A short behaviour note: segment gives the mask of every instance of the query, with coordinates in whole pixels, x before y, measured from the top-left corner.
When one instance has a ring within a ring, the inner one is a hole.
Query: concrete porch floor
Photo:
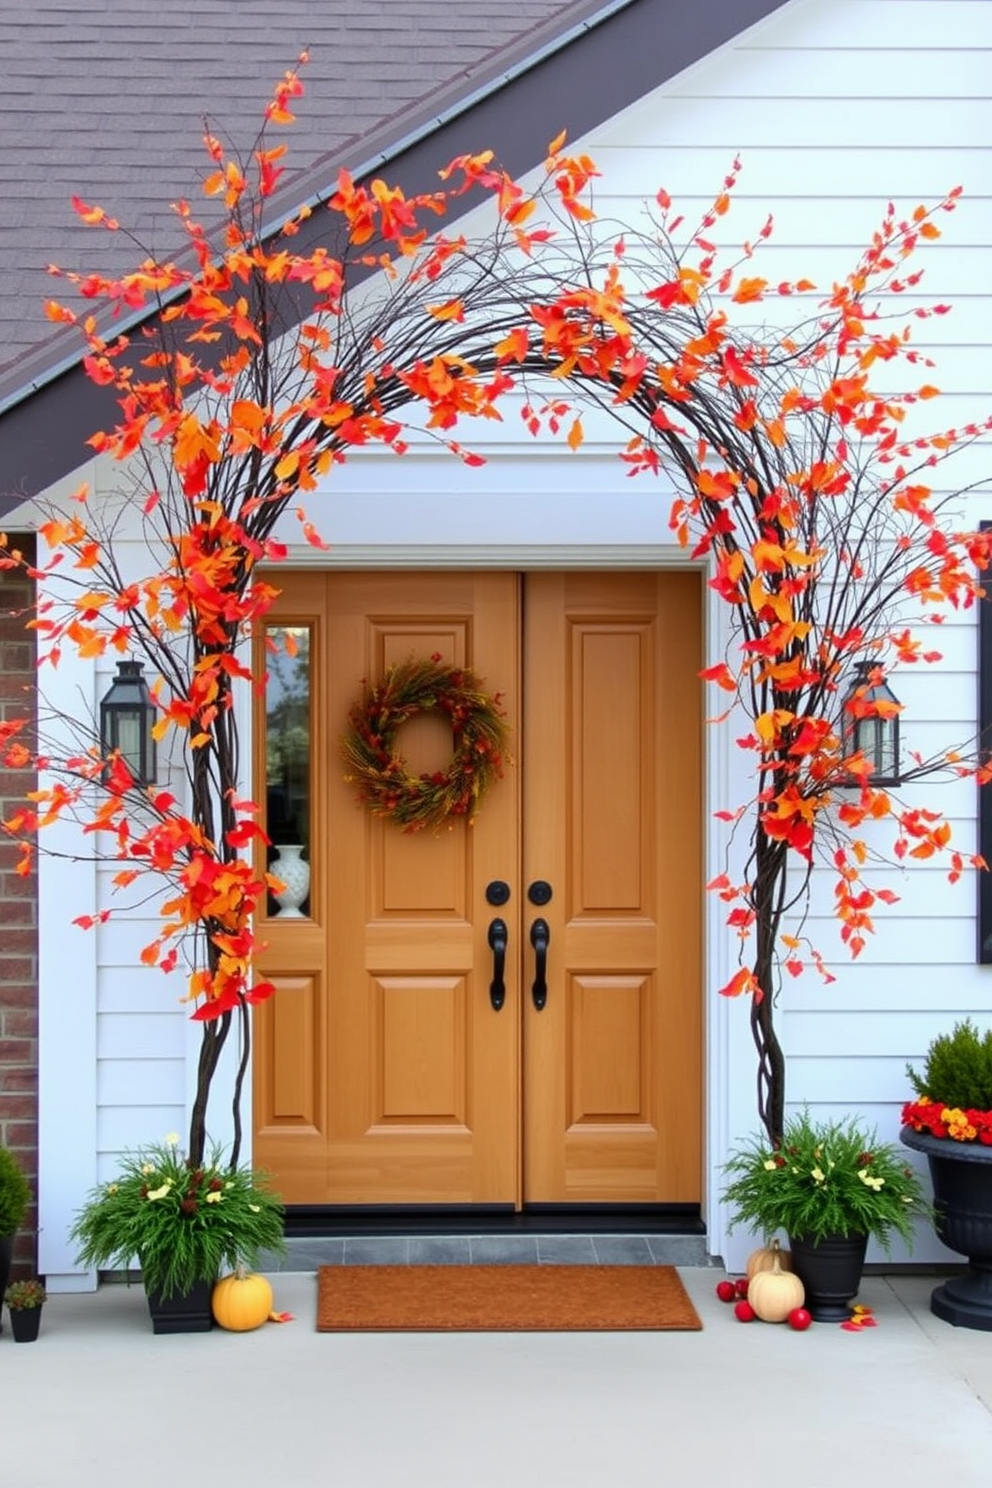
[[[704,1325],[700,1333],[439,1334],[319,1334],[315,1331],[316,1279],[311,1269],[272,1273],[276,1305],[296,1319],[247,1334],[153,1335],[141,1286],[105,1285],[95,1294],[51,1296],[36,1345],[14,1345],[6,1316],[0,1348],[4,1482],[15,1488],[162,1488],[180,1482],[242,1488],[631,1488],[670,1482],[686,1488],[826,1488],[912,1482],[978,1488],[992,1485],[992,1334],[951,1328],[928,1312],[934,1277],[894,1273],[867,1275],[859,1300],[873,1308],[878,1326],[855,1333],[824,1323],[798,1334],[783,1326],[740,1324],[714,1294],[718,1268],[678,1267]]]

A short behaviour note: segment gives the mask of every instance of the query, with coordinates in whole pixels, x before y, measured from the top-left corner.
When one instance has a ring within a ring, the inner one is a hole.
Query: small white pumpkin
[[[756,1316],[765,1322],[778,1323],[786,1321],[790,1313],[803,1304],[805,1297],[803,1283],[795,1274],[782,1268],[779,1256],[775,1254],[771,1269],[756,1272],[749,1282],[747,1298]]]

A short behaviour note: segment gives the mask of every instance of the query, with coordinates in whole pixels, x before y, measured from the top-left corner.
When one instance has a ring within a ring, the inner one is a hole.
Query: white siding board
[[[182,1059],[185,1051],[185,1019],[179,1015],[148,1014],[102,1014],[98,1026],[98,1059],[160,1059],[173,1060]]]
[[[743,154],[728,208],[705,233],[706,238],[723,249],[749,240],[755,245],[756,261],[783,243],[798,251],[795,245],[826,247],[848,256],[853,267],[874,230],[880,226],[891,202],[898,222],[908,219],[919,204],[938,209],[934,219],[942,238],[922,243],[914,261],[936,267],[946,260],[948,245],[983,251],[992,225],[992,199],[987,195],[988,177],[982,181],[985,191],[974,190],[960,196],[950,211],[938,206],[959,182],[943,176],[936,191],[898,194],[884,187],[854,195],[832,195],[820,189],[818,180],[806,181],[804,191],[784,192],[789,172],[781,171],[771,193],[758,192],[751,178],[753,156]],[[611,212],[633,226],[660,215],[654,199],[662,186],[671,194],[670,222],[683,217],[673,235],[679,243],[688,240],[722,188],[731,160],[727,157],[715,163],[712,175],[696,173],[690,190],[674,186],[660,165],[657,177],[645,161],[627,178],[627,186],[601,156],[597,163],[603,175],[596,195],[608,201]],[[914,289],[914,295],[927,297],[929,277]],[[758,234],[771,217],[771,235],[758,243]],[[985,157],[984,166],[992,169],[992,158]]]
[[[844,0],[840,3],[825,4],[809,0],[774,18],[750,38],[742,38],[734,50],[768,49],[774,46],[790,51],[821,51],[842,47],[850,51],[873,50],[883,55],[922,48],[937,53],[992,46],[992,15],[983,0]],[[937,73],[942,63],[934,65]]]
[[[953,102],[987,98],[992,39],[989,43],[964,49],[949,47],[937,62],[930,47],[861,50],[848,47],[797,48],[742,46],[723,54],[719,63],[697,67],[672,83],[668,96],[684,99],[719,97],[754,101],[819,99],[827,103],[858,103],[876,107],[881,103],[929,96]]]
[[[864,1016],[864,1023],[887,1030],[883,1037],[893,1041],[899,1038],[897,1024],[905,1013],[927,1013],[936,1026],[950,1027],[965,1016],[987,1024],[992,1003],[992,968],[967,964],[938,977],[928,965],[897,966],[873,955],[871,946],[856,963],[834,961],[835,982],[826,987],[813,971],[796,980],[790,980],[782,994],[779,1009],[788,1019],[809,1013],[844,1017],[883,1014],[882,1019]]]
[[[907,964],[923,964],[934,967],[972,964],[975,956],[975,929],[973,915],[963,905],[961,916],[922,919],[910,917],[898,919],[888,909],[876,915],[874,936],[870,937],[874,958],[888,963],[895,969]],[[836,921],[832,918],[809,916],[804,931],[826,956],[832,971],[836,972],[848,959],[849,953],[839,942]]]
[[[962,708],[962,718],[943,722],[922,720],[904,715],[902,727],[903,739],[926,759],[953,744],[974,740],[977,727],[977,698],[973,713],[966,717]],[[972,781],[959,781],[928,784],[924,782],[904,787],[908,798],[915,804],[923,804],[921,798],[924,793],[931,797],[930,804],[934,804],[934,794],[939,807],[958,819],[970,819],[973,815],[977,788]]]
[[[916,201],[941,199],[954,185],[964,185],[966,202],[989,191],[992,148],[977,134],[950,146],[928,141],[911,150],[882,148],[870,137],[854,151],[833,149],[826,139],[798,160],[798,146],[781,137],[759,147],[751,146],[743,156],[733,201],[776,212],[791,197],[807,202],[825,201],[853,212],[862,201],[884,205],[892,198]],[[636,200],[651,196],[662,185],[680,204],[694,200],[705,206],[713,200],[732,162],[734,151],[721,144],[674,150],[663,140],[641,139],[636,149],[617,145],[608,136],[595,140],[593,158],[602,178],[596,182],[597,195],[614,194]]]
[[[822,234],[814,227],[811,242],[784,241],[778,232],[759,246],[741,273],[760,274],[773,284],[802,276],[811,279],[824,295],[830,292],[835,278],[841,278],[856,267],[861,251],[880,221],[880,214],[866,211],[864,232],[860,241],[852,234],[851,245],[835,245],[821,242]],[[953,214],[947,218],[945,237],[933,247],[924,250],[914,257],[911,267],[925,269],[923,285],[940,301],[984,292],[988,285],[988,250],[979,246],[959,246],[950,227],[954,220]],[[731,231],[740,225],[732,220],[725,223],[722,235],[727,243],[719,262],[729,265],[735,261],[730,246],[739,244],[756,231],[753,220],[747,230]],[[800,313],[815,308],[822,296],[818,293],[790,297],[790,305],[800,308]],[[760,323],[752,305],[746,310],[753,323]],[[824,223],[830,208],[823,207]],[[899,308],[896,301],[890,301],[893,309]]]
[[[871,1060],[895,1060],[898,1064],[906,1094],[895,1093],[890,1099],[912,1099],[912,1089],[905,1075],[905,1066],[918,1060],[934,1036],[946,1026],[947,1011],[901,1009],[898,1020],[858,1019],[844,1013],[807,1011],[790,1013],[788,1028],[788,1053],[790,1062],[796,1058],[829,1061],[831,1057]],[[990,1020],[987,1015],[974,1020],[978,1026],[989,1026]]]
[[[992,138],[992,99],[985,97],[968,101],[966,110],[958,99],[922,98],[859,102],[858,107],[842,106],[827,111],[823,99],[785,97],[764,99],[755,107],[740,108],[735,101],[712,98],[681,99],[672,97],[656,98],[652,111],[655,122],[652,141],[670,148],[723,147],[733,154],[755,147],[781,145],[784,112],[788,112],[788,138],[797,168],[816,166],[805,155],[810,151],[857,150],[862,142],[907,152],[919,146],[954,148],[961,137],[962,120],[967,119],[974,129],[974,139]],[[607,136],[613,146],[637,148],[643,137],[626,115],[619,118]]]
[[[103,1058],[98,1062],[97,1077],[97,1095],[100,1105],[105,1108],[171,1105],[175,1101],[176,1091],[182,1089],[185,1075],[182,1059],[152,1058],[139,1060],[128,1057],[123,1059]]]
[[[846,1045],[821,1056],[811,1056],[796,1052],[790,1043],[788,1054],[791,1095],[814,1104],[842,1101],[859,1110],[863,1101],[887,1102],[897,1107],[912,1097],[913,1092],[905,1072],[905,1060],[897,1057],[874,1057],[864,1055],[850,1038]]]
[[[100,1108],[97,1130],[98,1148],[101,1155],[98,1162],[99,1182],[111,1181],[117,1169],[119,1154],[125,1151],[163,1142],[166,1136],[174,1132],[184,1140],[186,1123],[185,1108],[181,1103],[157,1103],[150,1100],[128,1106]]]
[[[98,956],[101,966],[129,969],[139,972],[142,968],[141,951],[156,939],[161,932],[162,920],[147,916],[143,911],[140,915],[114,914],[111,918],[94,930],[98,943]],[[181,994],[180,974],[177,970],[172,979],[177,989],[177,997]]]
[[[861,873],[862,883],[874,892],[888,889],[899,896],[898,903],[891,905],[880,903],[873,912],[876,925],[911,918],[941,918],[947,916],[970,916],[973,910],[976,890],[974,874],[969,871],[955,884],[950,883],[947,876],[950,865],[931,867],[932,859],[904,869],[894,860],[891,867],[877,867]],[[826,866],[814,873],[810,886],[811,913],[819,918],[828,915],[834,900],[835,875]]]
[[[168,976],[153,968],[141,966],[103,966],[101,973],[98,998],[98,1008],[101,1013],[173,1014],[181,1008],[180,999],[186,987],[180,973]],[[184,1004],[188,1016],[191,1009]]]

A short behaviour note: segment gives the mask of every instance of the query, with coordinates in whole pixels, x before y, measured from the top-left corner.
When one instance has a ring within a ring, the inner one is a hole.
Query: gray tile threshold
[[[402,1236],[292,1237],[287,1240],[287,1254],[282,1257],[263,1255],[261,1269],[270,1272],[308,1272],[326,1265],[372,1265],[569,1264],[706,1266],[720,1264],[707,1254],[705,1236],[633,1234],[554,1234],[546,1235],[414,1235]]]

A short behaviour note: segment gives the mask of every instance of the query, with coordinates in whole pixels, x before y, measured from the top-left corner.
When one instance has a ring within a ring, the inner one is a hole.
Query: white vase
[[[300,907],[307,897],[310,885],[310,865],[300,857],[303,850],[302,844],[282,845],[278,847],[277,854],[270,866],[270,871],[284,883],[284,890],[274,895],[279,906],[278,917],[290,917],[303,918]]]

